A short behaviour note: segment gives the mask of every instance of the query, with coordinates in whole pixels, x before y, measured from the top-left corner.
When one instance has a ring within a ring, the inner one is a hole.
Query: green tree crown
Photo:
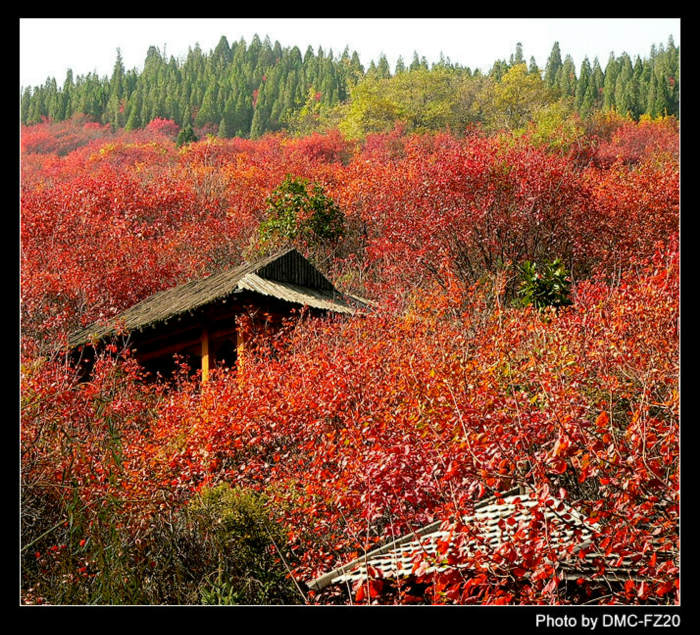
[[[307,180],[287,175],[283,182],[275,189],[267,200],[267,206],[264,219],[259,227],[259,235],[263,243],[290,243],[298,239],[336,243],[344,234],[344,215],[335,202],[325,194],[321,186],[317,184],[309,184]]]

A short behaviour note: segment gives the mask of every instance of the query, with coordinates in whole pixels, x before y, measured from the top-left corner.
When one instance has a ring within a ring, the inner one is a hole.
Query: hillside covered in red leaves
[[[268,135],[256,140],[206,138],[177,148],[175,124],[117,133],[82,119],[23,127],[21,146],[21,371],[22,603],[459,603],[464,604],[677,603],[679,598],[679,188],[678,125],[674,118],[631,120],[607,113],[547,131],[531,127],[523,133],[407,134],[400,128],[353,142],[336,131],[304,137]],[[373,300],[378,308],[361,317],[293,320],[273,338],[257,338],[242,368],[215,370],[205,386],[186,369],[170,382],[148,381],[133,359],[100,358],[89,381],[80,382],[60,350],[71,330],[116,314],[159,290],[237,265],[255,251],[269,195],[290,175],[319,185],[344,213],[344,233],[334,243],[298,239],[296,246],[342,290]],[[470,511],[478,500],[520,485],[545,505],[554,497],[577,507],[598,529],[592,545],[606,556],[596,573],[563,589],[545,531],[536,541],[515,538],[506,552],[457,552],[449,557],[460,567],[439,575],[415,570],[422,596],[401,587],[387,594],[380,574],[371,582],[314,595],[306,583],[389,539],[437,520],[448,520]],[[519,301],[521,264],[561,261],[570,281],[570,305],[539,307]],[[632,562],[628,580],[609,584],[606,562]]]

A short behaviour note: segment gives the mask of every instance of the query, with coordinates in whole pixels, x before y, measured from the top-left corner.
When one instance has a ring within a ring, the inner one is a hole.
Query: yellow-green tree
[[[428,69],[420,66],[398,74],[390,78],[381,79],[366,77],[351,89],[351,97],[339,126],[344,135],[350,138],[360,138],[372,133],[389,131],[398,123],[404,124],[407,132],[424,132],[434,130],[450,129],[457,133],[461,132],[469,122],[478,120],[477,96],[487,79],[471,77],[466,71],[442,67]]]
[[[289,130],[293,135],[304,136],[317,132],[321,132],[338,127],[339,123],[347,109],[347,104],[337,104],[333,106],[329,106],[323,103],[319,96],[319,92],[312,86],[308,91],[306,100],[300,110],[291,113],[285,120]]]
[[[558,100],[541,107],[533,113],[529,129],[532,141],[539,145],[552,149],[563,151],[568,151],[574,144],[583,142],[585,135],[585,129],[581,118],[576,111],[573,101],[569,98]]]
[[[392,99],[387,93],[387,86],[393,81],[389,79],[380,80],[373,77],[367,77],[350,89],[350,101],[345,116],[339,125],[340,131],[348,138],[354,139],[363,137],[370,133],[383,132],[391,129],[395,122],[402,120],[403,114],[401,106]]]
[[[526,64],[522,63],[514,66],[508,70],[498,82],[492,82],[489,87],[481,94],[482,107],[488,127],[496,129],[520,130],[524,128],[538,109],[553,101],[553,94],[539,75],[529,73]]]

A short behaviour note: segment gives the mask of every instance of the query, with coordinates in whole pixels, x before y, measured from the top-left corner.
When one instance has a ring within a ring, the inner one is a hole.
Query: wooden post
[[[207,383],[209,376],[209,334],[207,329],[205,328],[202,333],[201,340],[201,363],[202,379],[202,383]]]
[[[238,327],[236,330],[236,343],[237,359],[236,363],[238,368],[242,368],[243,363],[243,359],[245,348],[245,343],[243,335]]]

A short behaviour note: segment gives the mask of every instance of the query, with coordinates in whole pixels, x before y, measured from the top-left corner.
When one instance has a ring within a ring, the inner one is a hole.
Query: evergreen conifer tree
[[[32,91],[31,87],[28,86],[23,89],[20,105],[20,120],[22,124],[27,124],[31,105],[31,101]]]
[[[540,75],[540,71],[536,63],[535,57],[531,55],[529,63],[528,72],[531,74],[535,74]]]
[[[547,86],[551,88],[555,86],[557,77],[562,64],[561,54],[560,50],[559,43],[555,42],[545,67],[544,80]]]
[[[413,58],[409,68],[411,71],[419,69],[421,66],[421,64],[417,51],[414,51]]]
[[[594,107],[599,108],[602,106],[603,96],[604,75],[598,59],[595,56],[592,69],[590,85],[591,85],[594,99]]]
[[[72,99],[73,99],[74,83],[72,70],[68,68],[62,89],[63,110],[64,114],[64,119],[70,118],[74,113]]]
[[[221,68],[228,66],[231,62],[233,58],[232,52],[226,37],[222,35],[214,51],[213,56],[218,67]]]
[[[522,43],[518,42],[517,41],[515,53],[510,56],[509,64],[511,67],[518,64],[524,63],[523,50]]]
[[[140,109],[134,106],[131,110],[124,129],[129,131],[137,129],[141,127],[141,118]]]
[[[592,81],[592,71],[589,60],[586,56],[581,65],[578,79],[576,83],[575,92],[575,107],[580,113],[584,99],[589,92],[589,85]]]
[[[227,117],[223,116],[219,124],[217,136],[221,138],[229,138],[233,135],[228,123],[227,122]]]
[[[575,92],[576,82],[575,65],[571,55],[567,55],[557,75],[557,84],[561,97],[573,96]]]
[[[616,109],[615,94],[615,90],[618,72],[619,72],[619,65],[613,53],[611,53],[606,67],[603,86],[603,110]]]
[[[382,53],[379,58],[377,66],[377,76],[381,79],[387,79],[391,77],[390,68],[386,56]]]
[[[188,123],[180,130],[177,136],[176,143],[177,147],[181,147],[182,145],[197,141],[198,140],[193,130],[191,125]]]
[[[143,104],[143,100],[141,91],[137,90],[129,104],[127,114],[125,129],[128,130],[133,130],[139,128],[143,125],[141,114]]]
[[[615,86],[615,99],[616,109],[622,114],[636,117],[636,85],[634,79],[634,73],[630,58],[625,52],[621,57],[621,64],[619,73],[617,75]]]

